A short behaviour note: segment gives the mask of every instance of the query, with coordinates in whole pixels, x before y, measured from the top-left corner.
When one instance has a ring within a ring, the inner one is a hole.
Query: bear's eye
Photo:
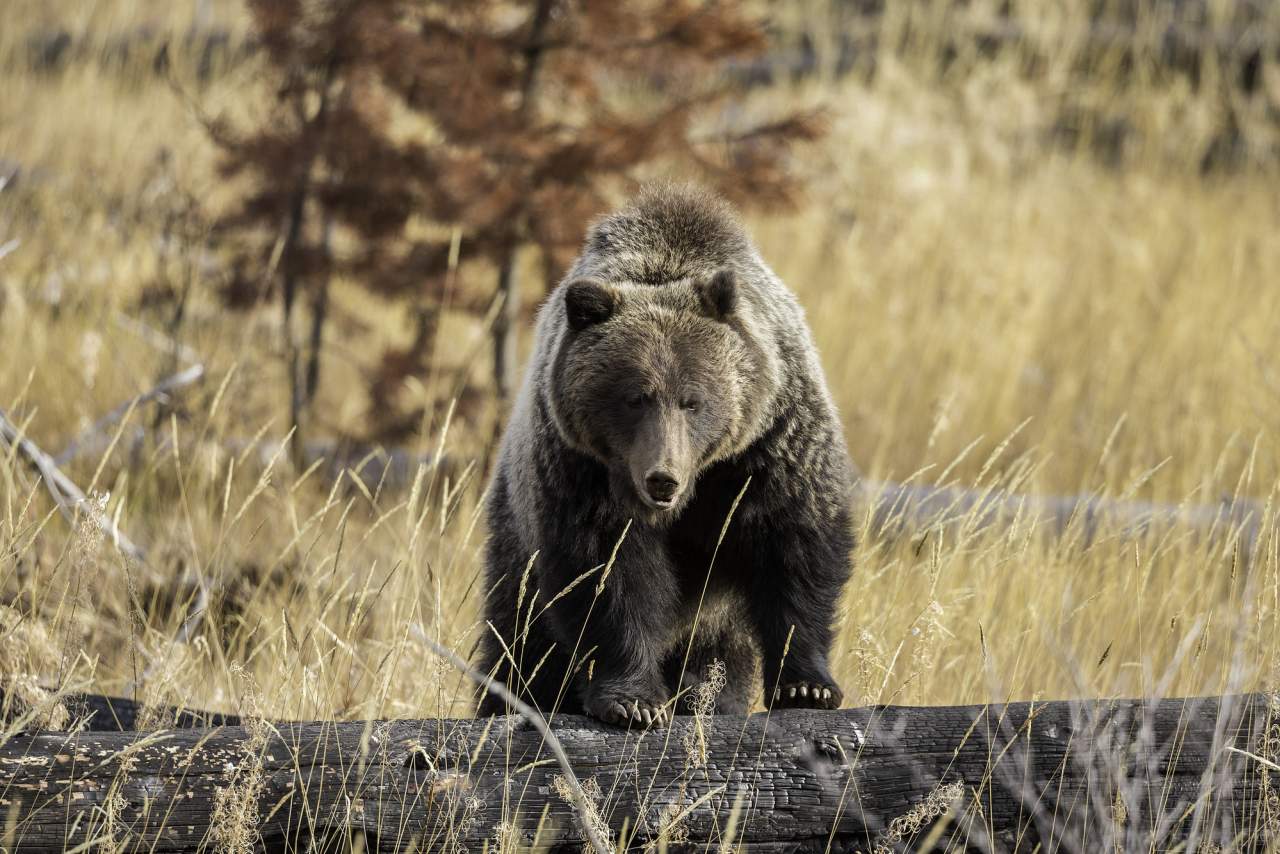
[[[686,397],[680,403],[680,407],[685,410],[691,412],[697,412],[701,407],[702,403],[701,399],[694,397]]]
[[[636,393],[626,397],[626,404],[633,409],[638,409],[642,407],[647,400],[647,396],[642,393]]]

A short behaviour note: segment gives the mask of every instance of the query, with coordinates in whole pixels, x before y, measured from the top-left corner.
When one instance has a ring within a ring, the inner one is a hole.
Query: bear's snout
[[[629,478],[636,497],[647,508],[665,514],[675,511],[691,483],[691,464],[696,452],[691,446],[689,431],[680,411],[673,406],[656,406],[641,416],[627,454]]]
[[[648,474],[645,479],[645,489],[651,499],[658,505],[670,505],[678,493],[680,485],[678,480],[666,471],[658,470]]]

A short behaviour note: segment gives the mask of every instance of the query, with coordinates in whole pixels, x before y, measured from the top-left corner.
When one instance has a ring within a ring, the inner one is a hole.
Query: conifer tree
[[[818,133],[814,114],[793,112],[751,124],[729,67],[758,55],[765,47],[764,23],[737,3],[699,0],[247,0],[275,88],[272,106],[260,125],[241,132],[216,124],[227,178],[246,177],[250,189],[222,227],[242,236],[241,272],[226,295],[233,304],[251,303],[273,293],[280,304],[290,380],[290,419],[300,428],[317,389],[330,279],[339,275],[407,308],[417,329],[409,346],[385,352],[369,386],[373,422],[386,438],[416,425],[416,413],[400,412],[396,392],[407,376],[427,372],[455,252],[488,272],[463,276],[450,307],[480,313],[493,304],[492,389],[503,411],[513,393],[517,334],[524,313],[555,282],[576,250],[588,221],[630,190],[643,175],[671,170],[701,180],[741,204],[774,206],[792,202],[798,187],[787,157],[790,144]],[[308,312],[304,334],[293,332],[301,304]],[[418,133],[391,133],[395,118]]]

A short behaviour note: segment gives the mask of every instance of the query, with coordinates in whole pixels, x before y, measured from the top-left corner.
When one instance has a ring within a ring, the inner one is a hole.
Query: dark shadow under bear
[[[489,496],[486,619],[479,663],[542,712],[583,712],[614,723],[661,724],[674,709],[671,701],[721,661],[727,681],[715,704],[717,713],[744,714],[761,691],[770,706],[836,708],[843,697],[827,666],[837,605],[849,573],[853,541],[848,500],[853,470],[802,311],[792,294],[765,265],[724,203],[686,188],[658,187],[592,228],[580,259],[540,312],[535,351],[505,435]],[[479,714],[504,713],[504,704],[489,696],[480,702]]]

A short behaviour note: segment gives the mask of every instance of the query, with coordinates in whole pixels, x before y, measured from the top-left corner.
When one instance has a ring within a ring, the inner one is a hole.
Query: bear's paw
[[[598,695],[588,700],[585,705],[587,713],[597,719],[613,725],[629,727],[666,727],[670,721],[670,712],[666,698],[621,695],[613,692],[600,692]]]

